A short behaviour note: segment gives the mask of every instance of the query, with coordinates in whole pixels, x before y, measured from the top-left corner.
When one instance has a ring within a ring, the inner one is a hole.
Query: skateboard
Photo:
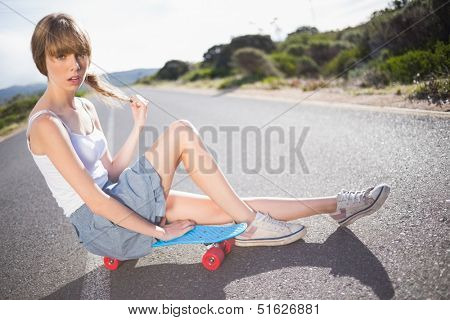
[[[153,248],[183,244],[204,244],[208,247],[202,258],[202,264],[207,270],[212,271],[217,270],[223,262],[225,255],[229,254],[234,243],[234,238],[244,232],[247,227],[247,223],[239,223],[241,224],[225,225],[198,225],[185,234],[177,238],[167,241],[163,241],[159,240],[152,245]],[[115,270],[120,266],[121,261],[115,258],[108,257],[104,257],[104,264],[107,269],[111,270]]]

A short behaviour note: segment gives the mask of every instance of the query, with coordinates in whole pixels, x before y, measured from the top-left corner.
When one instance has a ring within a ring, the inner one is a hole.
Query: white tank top
[[[59,207],[63,209],[64,215],[68,217],[85,203],[83,200],[63,177],[46,155],[36,155],[32,153],[29,142],[29,131],[34,120],[41,115],[46,113],[54,116],[61,121],[68,131],[72,144],[77,154],[87,170],[97,185],[101,188],[105,185],[108,180],[108,173],[100,160],[107,149],[107,142],[103,133],[95,127],[94,122],[88,110],[85,108],[91,120],[94,130],[89,134],[85,136],[80,134],[73,133],[67,125],[52,111],[46,109],[37,112],[30,117],[26,134],[28,148],[35,162],[43,176],[49,188]]]

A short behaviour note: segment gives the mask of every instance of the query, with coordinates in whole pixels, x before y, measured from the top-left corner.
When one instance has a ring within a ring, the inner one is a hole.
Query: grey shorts
[[[157,240],[152,237],[137,233],[117,225],[105,218],[93,213],[85,204],[70,215],[70,220],[74,227],[80,242],[87,250],[96,255],[113,257],[122,260],[135,259],[148,255],[152,250],[152,244]],[[166,205],[160,176],[143,154],[132,166],[124,170],[116,183],[107,182],[103,188],[103,191],[146,219],[157,226],[165,215]]]

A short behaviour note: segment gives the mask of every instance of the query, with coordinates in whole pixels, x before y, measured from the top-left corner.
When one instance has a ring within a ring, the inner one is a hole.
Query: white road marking
[[[111,283],[110,274],[111,271],[103,267],[103,259],[100,257],[88,252],[86,259],[85,271],[82,285],[80,298],[81,300],[90,299],[101,299],[110,300],[110,287]]]

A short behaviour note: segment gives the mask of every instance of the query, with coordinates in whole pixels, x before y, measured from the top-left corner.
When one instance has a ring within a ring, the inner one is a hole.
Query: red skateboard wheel
[[[112,270],[112,271],[117,269],[119,266],[120,262],[121,261],[115,258],[105,257],[104,258],[104,264],[107,269]]]
[[[214,271],[218,269],[223,261],[225,256],[225,255],[224,251],[220,248],[216,247],[212,247],[204,254],[202,259],[202,263],[205,268],[210,271]]]
[[[228,239],[224,241],[223,242],[224,253],[227,254],[229,254],[230,253],[235,242],[234,238],[230,239]]]

